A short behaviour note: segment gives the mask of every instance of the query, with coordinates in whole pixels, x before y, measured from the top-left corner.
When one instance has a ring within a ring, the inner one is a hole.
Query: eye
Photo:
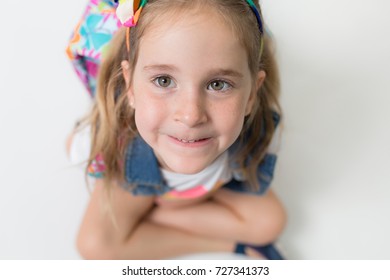
[[[158,86],[164,88],[168,88],[174,86],[174,82],[173,81],[170,77],[166,76],[160,76],[154,79],[153,78],[153,83]]]
[[[207,88],[208,90],[219,91],[224,91],[229,89],[233,86],[227,82],[222,80],[215,80],[210,83]]]

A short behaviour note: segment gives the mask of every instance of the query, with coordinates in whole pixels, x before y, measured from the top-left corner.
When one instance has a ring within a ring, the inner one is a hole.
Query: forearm
[[[116,239],[116,243],[105,241],[93,249],[89,251],[81,251],[82,256],[87,259],[167,259],[195,253],[220,252],[233,252],[236,243],[222,240],[209,238],[204,236],[197,235],[174,228],[159,225],[146,221],[142,221],[135,226],[132,232],[126,239],[122,240]]]
[[[224,206],[212,200],[210,200],[194,205],[177,208],[158,207],[153,210],[149,217],[150,220],[161,225],[172,227],[196,234],[213,238],[218,238],[231,241],[237,240],[237,236],[243,235],[244,222],[241,216]]]
[[[151,221],[167,226],[173,227],[207,237],[239,242],[258,244],[266,244],[276,239],[284,227],[286,216],[283,208],[273,193],[270,193],[262,197],[250,195],[243,195],[227,191],[222,191],[214,196],[214,199],[198,204],[177,209],[173,208],[156,208],[149,217]]]
[[[119,259],[168,259],[190,254],[200,253],[221,252],[233,252],[235,247],[235,243],[217,239],[215,239],[197,235],[174,228],[155,224],[147,221],[143,221],[137,226],[132,234],[124,244],[123,242],[118,255],[114,258]]]
[[[93,193],[80,228],[78,239],[78,248],[82,257],[88,259],[162,259],[176,257],[184,254],[219,251],[228,252],[232,252],[235,243],[201,236],[175,228],[155,224],[144,219],[147,213],[151,211],[154,199],[151,197],[135,197],[116,186],[111,190],[111,194],[107,196],[101,181],[98,181]]]

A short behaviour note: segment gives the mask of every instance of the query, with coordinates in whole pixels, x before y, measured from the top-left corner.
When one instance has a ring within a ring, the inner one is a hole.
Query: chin
[[[196,163],[189,161],[184,162],[186,163],[174,163],[168,164],[166,165],[166,169],[172,172],[178,173],[181,174],[187,174],[187,175],[191,174],[195,174],[200,172],[207,167],[210,163],[205,163],[207,162],[201,163]]]

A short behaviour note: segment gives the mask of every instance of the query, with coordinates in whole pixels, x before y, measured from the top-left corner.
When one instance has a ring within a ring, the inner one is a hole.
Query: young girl
[[[259,5],[250,0],[175,0],[119,1],[117,16],[123,25],[110,43],[99,70],[95,105],[83,127],[92,137],[87,172],[97,180],[79,232],[77,243],[80,254],[87,259],[155,259],[170,258],[192,253],[217,252],[234,252],[261,258],[278,259],[282,258],[272,245],[283,229],[286,217],[282,205],[269,187],[276,159],[274,152],[277,145],[279,114],[278,94],[279,88],[277,71],[270,44],[270,39],[265,31]]]

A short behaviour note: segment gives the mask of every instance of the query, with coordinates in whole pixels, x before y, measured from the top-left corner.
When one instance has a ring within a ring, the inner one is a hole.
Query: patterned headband
[[[126,44],[129,52],[130,46],[130,27],[133,27],[137,25],[139,18],[143,8],[147,4],[148,0],[119,0],[119,4],[116,11],[117,16],[123,26],[128,27],[126,35]],[[252,0],[246,0],[246,1],[252,10],[256,17],[261,36],[263,35],[263,26],[261,14]],[[263,39],[261,39],[260,57],[263,51]]]

